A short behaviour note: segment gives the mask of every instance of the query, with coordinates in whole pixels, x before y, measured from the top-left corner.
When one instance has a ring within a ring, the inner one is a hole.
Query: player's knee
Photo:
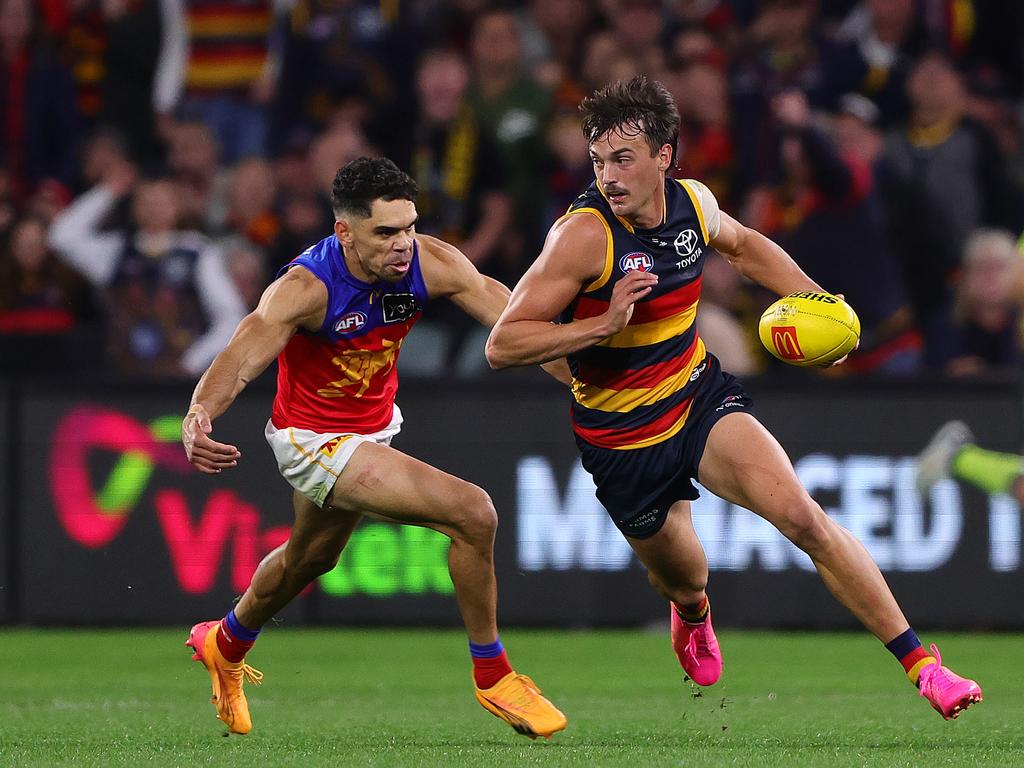
[[[322,549],[314,548],[301,553],[296,557],[292,558],[288,565],[293,572],[301,579],[309,581],[331,571],[336,565],[341,554],[333,549]]]
[[[831,522],[820,506],[811,497],[807,496],[792,503],[786,516],[785,523],[779,528],[797,547],[811,555],[826,550],[831,544],[833,532]]]
[[[648,580],[652,587],[666,598],[678,604],[685,604],[693,601],[694,596],[703,593],[707,586],[708,577],[706,569],[695,573],[677,573],[657,575],[652,571],[648,571]]]
[[[327,554],[319,555],[309,561],[307,565],[307,572],[311,578],[316,578],[333,570],[339,561],[340,553],[336,554]]]
[[[482,542],[493,543],[498,524],[497,512],[490,497],[483,489],[467,483],[460,491],[458,500],[459,518],[457,528],[460,534],[467,540],[476,543]]]

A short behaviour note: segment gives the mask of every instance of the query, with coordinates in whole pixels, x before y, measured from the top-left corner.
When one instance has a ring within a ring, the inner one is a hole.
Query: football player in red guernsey
[[[480,704],[524,735],[549,737],[566,726],[565,716],[546,699],[530,679],[513,671],[498,635],[493,548],[497,519],[490,497],[481,489],[389,447],[403,420],[395,401],[397,386],[396,363],[402,343],[429,299],[447,298],[479,322],[491,327],[507,304],[509,290],[479,273],[464,255],[444,241],[416,234],[415,182],[387,159],[359,158],[338,171],[333,186],[334,232],[285,266],[198,383],[181,431],[188,459],[199,471],[216,474],[235,466],[241,455],[235,447],[212,438],[212,424],[251,380],[278,358],[277,394],[265,432],[283,476],[293,487],[295,521],[288,541],[263,559],[242,598],[223,620],[196,623],[187,642],[210,673],[217,715],[233,733],[248,733],[252,725],[242,682],[259,682],[263,676],[243,661],[263,625],[310,583],[333,567],[358,521],[365,514],[397,523],[428,526],[450,537],[449,570],[469,640],[477,699]],[[563,360],[544,367],[564,383],[570,379]]]
[[[650,583],[670,602],[672,645],[683,669],[698,685],[713,685],[722,673],[722,655],[712,627],[707,592],[708,562],[691,520],[690,501],[697,498],[694,478],[715,495],[760,514],[808,554],[831,592],[895,655],[920,693],[948,719],[981,698],[981,687],[943,667],[935,645],[925,651],[865,547],[824,512],[803,487],[780,444],[750,413],[750,401],[742,387],[705,348],[695,324],[704,258],[713,247],[746,276],[778,294],[821,290],[777,244],[720,211],[714,195],[700,182],[668,178],[679,133],[679,115],[670,93],[660,84],[640,76],[597,91],[580,106],[596,179],[552,228],[541,255],[524,276],[488,340],[487,355],[493,367],[542,363],[567,356],[573,379],[572,423],[584,466],[594,477],[599,498],[648,570]]]

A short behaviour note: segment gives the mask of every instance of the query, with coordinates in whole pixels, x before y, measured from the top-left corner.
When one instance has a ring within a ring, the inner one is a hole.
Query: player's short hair
[[[610,131],[616,130],[626,136],[643,135],[649,146],[653,157],[665,143],[672,146],[672,163],[674,164],[680,124],[680,116],[672,95],[660,82],[647,79],[643,74],[627,80],[620,80],[596,91],[582,101],[579,108],[582,115],[582,129],[588,143],[592,143]]]
[[[391,160],[384,158],[359,157],[340,168],[334,179],[332,189],[332,206],[336,217],[340,217],[346,213],[355,214],[365,218],[370,217],[373,201],[379,199],[387,201],[402,199],[414,201],[418,192],[417,184],[411,177],[399,169]]]

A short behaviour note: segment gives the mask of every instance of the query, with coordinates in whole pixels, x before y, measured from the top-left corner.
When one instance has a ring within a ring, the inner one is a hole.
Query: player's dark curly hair
[[[680,116],[672,96],[661,82],[649,80],[642,74],[627,80],[621,80],[603,87],[584,99],[579,108],[582,115],[582,130],[589,144],[614,129],[626,136],[644,135],[654,157],[664,144],[671,144],[673,151],[672,161],[674,165],[680,122]]]
[[[332,189],[332,205],[335,215],[340,217],[345,213],[353,213],[365,218],[370,216],[373,201],[379,199],[390,201],[400,199],[414,201],[418,192],[417,184],[411,177],[399,169],[391,160],[384,158],[359,157],[342,167],[335,176]]]

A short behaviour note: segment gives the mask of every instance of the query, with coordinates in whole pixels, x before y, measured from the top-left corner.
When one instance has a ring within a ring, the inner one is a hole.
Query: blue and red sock
[[[225,659],[231,662],[240,662],[252,647],[260,633],[261,629],[250,629],[243,626],[238,620],[233,609],[220,621],[216,638],[218,648]]]
[[[491,688],[504,677],[512,672],[508,658],[499,637],[495,642],[488,644],[476,644],[470,641],[469,646],[473,664],[473,673],[476,686],[481,689]]]
[[[912,628],[909,629],[885,645],[886,648],[899,660],[905,671],[909,680],[916,686],[918,683],[921,670],[930,664],[936,663],[936,659],[927,651],[923,647],[921,642]]]

